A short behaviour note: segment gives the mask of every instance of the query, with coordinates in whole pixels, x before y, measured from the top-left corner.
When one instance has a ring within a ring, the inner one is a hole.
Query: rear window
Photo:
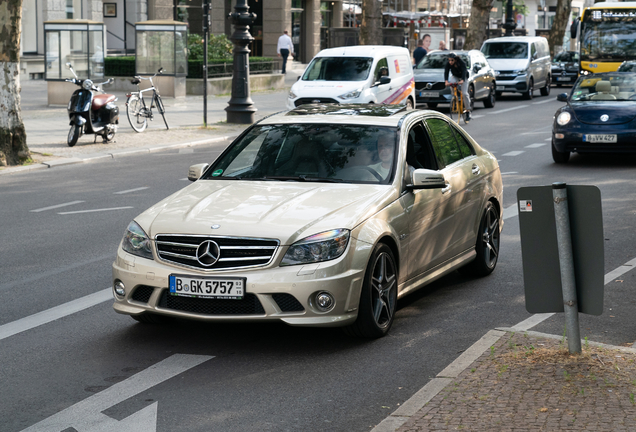
[[[524,59],[528,57],[528,43],[520,42],[491,42],[483,45],[481,50],[487,59],[493,58],[494,59]]]
[[[373,61],[373,58],[363,57],[318,57],[313,59],[304,74],[302,80],[305,81],[364,81],[368,78]]]

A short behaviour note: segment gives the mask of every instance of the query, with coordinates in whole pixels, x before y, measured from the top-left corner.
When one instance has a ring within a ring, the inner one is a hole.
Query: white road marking
[[[127,209],[131,209],[135,207],[127,206],[122,207],[108,208],[77,211],[65,212],[58,212],[58,214],[63,215],[75,214],[86,213],[98,212],[111,211]]]
[[[30,212],[40,212],[53,209],[69,206],[85,202],[83,201],[74,201],[66,203],[65,203],[47,207],[33,210],[30,210]]]
[[[471,113],[471,119],[476,119],[481,118],[486,116],[484,115],[472,115]]]
[[[519,155],[523,153],[525,153],[525,151],[513,151],[506,153],[501,156],[515,156]]]
[[[7,338],[14,335],[67,316],[83,310],[101,303],[113,298],[112,293],[112,288],[109,288],[80,298],[12,322],[0,326],[0,340]]]
[[[525,146],[527,148],[538,148],[546,145],[548,144],[542,143],[537,143],[533,144]]]
[[[521,105],[514,107],[487,113],[491,115],[494,114],[499,114],[511,111],[528,107],[530,105]]]
[[[132,189],[116,192],[112,193],[114,194],[125,194],[133,192],[149,189],[149,187],[139,187],[137,188]]]
[[[510,207],[504,209],[503,216],[504,220],[518,215],[518,208],[517,204],[513,204],[515,205],[509,206]]]
[[[182,178],[178,180],[182,181],[189,181],[189,179],[187,178]]]
[[[535,135],[548,133],[545,131],[535,131],[533,132],[526,132],[520,134],[522,135]]]
[[[504,175],[517,174],[517,172],[506,172],[502,173],[502,175]]]
[[[533,102],[532,105],[545,104],[543,103],[553,102],[557,100],[555,99],[548,99],[537,102]]]
[[[550,141],[553,139],[551,138],[546,138],[545,141]]]
[[[215,357],[212,356],[180,354],[175,354],[158,363],[96,394],[85,399],[22,431],[23,432],[58,432],[72,428],[79,431],[120,432],[156,432],[158,402],[155,402],[139,411],[120,421],[114,419],[102,413],[109,408],[120,403],[193,368]]]

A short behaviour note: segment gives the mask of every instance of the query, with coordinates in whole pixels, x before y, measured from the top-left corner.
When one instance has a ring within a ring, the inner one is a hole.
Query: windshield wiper
[[[344,181],[342,179],[332,178],[314,177],[310,177],[306,175],[301,175],[297,176],[267,176],[263,179],[269,179],[285,181],[291,181],[312,182],[322,182],[339,183]]]

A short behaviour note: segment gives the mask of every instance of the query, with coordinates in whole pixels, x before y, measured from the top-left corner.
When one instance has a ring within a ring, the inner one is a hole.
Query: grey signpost
[[[531,313],[565,312],[568,346],[571,353],[581,352],[581,344],[578,317],[579,312],[595,315],[603,314],[604,268],[604,242],[600,190],[594,186],[574,186],[563,183],[556,183],[550,186],[521,187],[517,192],[521,241],[526,309]]]

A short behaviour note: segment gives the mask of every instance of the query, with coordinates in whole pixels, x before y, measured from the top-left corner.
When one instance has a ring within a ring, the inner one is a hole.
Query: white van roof
[[[484,41],[484,43],[503,42],[531,42],[543,40],[547,40],[546,38],[538,36],[506,36],[502,37],[494,38]]]
[[[384,56],[402,54],[409,56],[409,50],[403,47],[391,46],[383,46],[365,45],[363,46],[349,46],[325,49],[319,52],[315,57],[369,57]]]

